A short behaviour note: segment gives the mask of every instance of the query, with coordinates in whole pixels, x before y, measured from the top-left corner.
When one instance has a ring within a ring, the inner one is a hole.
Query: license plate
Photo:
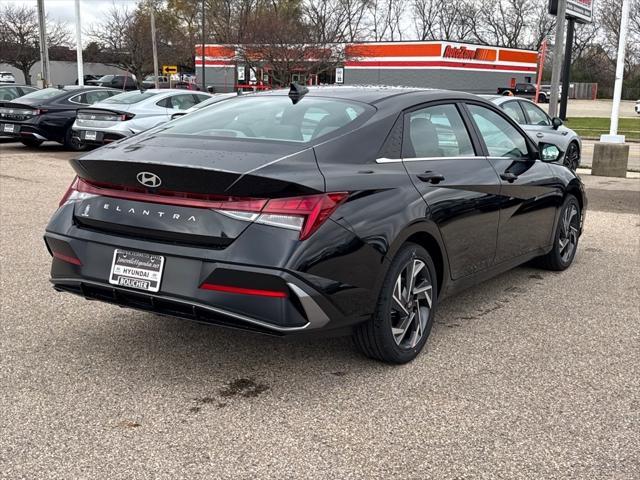
[[[158,292],[162,276],[164,264],[164,256],[115,249],[113,258],[109,280],[110,284],[141,290],[153,292]]]
[[[8,133],[14,133],[15,129],[15,125],[13,124],[4,124],[3,127],[2,131]]]
[[[97,138],[97,132],[95,131],[85,131],[84,134],[84,139],[87,140],[96,140]]]

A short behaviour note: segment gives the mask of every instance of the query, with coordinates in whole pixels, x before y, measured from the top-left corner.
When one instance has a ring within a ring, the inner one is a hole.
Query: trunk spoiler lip
[[[123,110],[112,109],[100,108],[82,108],[78,110],[78,114],[82,113],[97,114],[112,114],[121,115],[131,113]]]

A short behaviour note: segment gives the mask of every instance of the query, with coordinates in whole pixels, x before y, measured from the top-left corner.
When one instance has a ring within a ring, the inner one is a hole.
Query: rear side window
[[[403,158],[443,157],[476,156],[467,130],[455,105],[451,104],[444,104],[425,108],[408,113],[405,122],[405,132],[403,140]]]
[[[9,101],[21,95],[16,87],[5,87],[0,89],[0,100]]]
[[[178,95],[168,98],[168,108],[176,110],[187,110],[193,106],[197,103],[193,94],[184,94],[182,95]]]
[[[240,138],[297,142],[306,142],[343,129],[364,117],[363,113],[376,111],[372,106],[340,99],[306,97],[295,104],[285,95],[256,96],[236,97],[202,109],[171,123],[163,130],[163,134],[174,134]]]
[[[525,101],[526,102],[519,102],[522,106],[526,113],[529,119],[529,124],[533,125],[542,126],[547,126],[551,125],[550,119],[540,108],[533,104]]]
[[[158,94],[151,91],[146,91],[142,92],[138,91],[133,91],[131,92],[121,93],[117,94],[110,98],[104,101],[107,103],[120,104],[134,104]]]
[[[502,105],[503,110],[513,119],[518,123],[522,125],[526,124],[526,120],[523,112],[518,101],[510,101],[506,102]]]
[[[522,158],[528,155],[526,140],[509,122],[493,111],[487,108],[476,105],[468,105],[469,110],[475,122],[488,150],[489,156],[496,157],[505,157]]]

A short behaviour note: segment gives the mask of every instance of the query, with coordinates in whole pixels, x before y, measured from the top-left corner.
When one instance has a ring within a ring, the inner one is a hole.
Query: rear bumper
[[[97,300],[122,306],[190,320],[277,335],[298,334],[323,330],[349,329],[361,319],[347,318],[320,292],[296,273],[280,269],[249,266],[189,257],[176,256],[158,251],[158,244],[149,243],[147,251],[165,256],[165,268],[158,293],[147,292],[110,284],[109,278],[114,249],[122,246],[88,241],[47,232],[44,238],[50,253],[56,253],[53,259],[50,280],[56,290],[76,294],[92,300]],[[272,298],[203,289],[202,284],[215,277],[221,282],[239,282],[246,287],[262,287],[266,285],[276,285],[288,294],[283,298]],[[77,262],[69,262],[68,258],[77,259]]]
[[[120,122],[120,124],[106,127],[79,126],[77,120],[72,129],[74,134],[87,144],[96,144],[100,145],[109,143],[123,139],[133,135],[136,133],[126,126],[127,122]],[[86,138],[86,132],[95,132],[96,136],[95,140]]]
[[[18,139],[23,138],[28,138],[40,140],[42,141],[51,140],[50,135],[36,124],[35,123],[3,121],[2,124],[7,124],[9,123],[14,125],[14,131],[12,132],[0,131],[0,134]]]

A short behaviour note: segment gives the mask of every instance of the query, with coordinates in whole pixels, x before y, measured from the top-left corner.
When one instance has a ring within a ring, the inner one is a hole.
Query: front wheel
[[[575,196],[568,194],[564,202],[560,214],[560,218],[557,226],[552,250],[544,256],[539,259],[540,266],[549,270],[560,271],[567,269],[572,263],[574,259],[578,245],[581,214],[580,206]]]
[[[437,278],[433,261],[425,249],[413,243],[407,243],[400,250],[394,259],[385,277],[373,317],[367,322],[359,326],[354,334],[354,340],[358,348],[368,357],[390,363],[402,364],[413,360],[422,350],[431,331],[437,300]]]
[[[564,165],[573,171],[576,171],[580,163],[580,153],[578,145],[574,142],[571,142],[568,147],[564,159]]]

